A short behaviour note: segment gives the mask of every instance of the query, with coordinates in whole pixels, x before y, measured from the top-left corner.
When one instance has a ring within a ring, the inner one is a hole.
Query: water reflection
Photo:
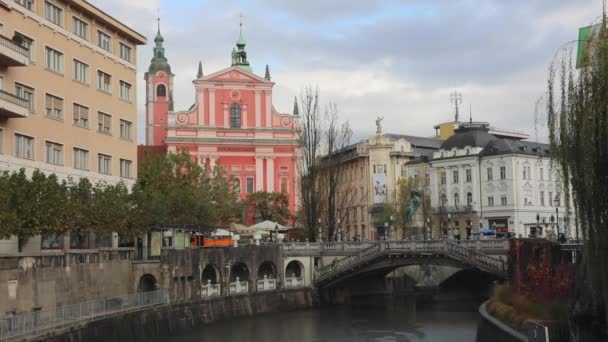
[[[165,342],[210,342],[214,341],[230,342],[253,341],[288,342],[366,342],[370,341],[387,342],[420,342],[424,341],[469,342],[475,341],[478,314],[475,310],[476,304],[454,301],[438,306],[419,305],[417,310],[414,298],[369,297],[350,305],[276,314],[272,314],[215,323],[207,326],[192,334],[157,340]]]

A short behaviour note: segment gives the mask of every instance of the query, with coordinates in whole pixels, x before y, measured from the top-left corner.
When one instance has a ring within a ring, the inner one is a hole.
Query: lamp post
[[[560,236],[559,219],[559,210],[560,200],[559,195],[558,193],[555,197],[554,202],[556,213],[556,223],[557,233],[558,241]]]
[[[275,243],[279,243],[278,233],[279,229],[278,224],[276,224],[275,227]]]
[[[389,235],[390,240],[393,240],[394,238],[394,228],[393,224],[394,220],[394,218],[391,214],[389,223],[390,227],[390,237]]]
[[[430,219],[428,216],[426,220],[427,224],[428,234],[429,235],[428,238],[431,239],[432,239],[432,229],[430,225]]]
[[[318,221],[319,226],[318,239],[319,242],[322,242],[322,231],[321,218],[319,218]]]
[[[449,238],[448,233],[448,232],[450,229],[451,217],[451,213],[449,213],[447,214],[448,218],[448,224],[446,230],[444,234],[447,240]]]
[[[336,239],[341,242],[343,239],[342,233],[343,234],[341,225],[340,224],[340,220],[338,217],[337,221],[338,235],[337,233]]]
[[[386,240],[387,240],[387,236],[388,226],[389,226],[388,222],[385,221],[384,224],[384,234],[383,239]]]

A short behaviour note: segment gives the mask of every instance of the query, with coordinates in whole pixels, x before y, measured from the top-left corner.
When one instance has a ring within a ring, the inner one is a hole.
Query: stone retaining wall
[[[152,338],[186,333],[193,330],[200,329],[203,325],[220,320],[249,316],[265,313],[279,312],[310,308],[318,305],[318,301],[312,289],[295,289],[238,296],[221,297],[213,299],[179,303],[109,317],[56,331],[52,333],[28,339],[28,341],[73,342],[131,342],[148,341]]]

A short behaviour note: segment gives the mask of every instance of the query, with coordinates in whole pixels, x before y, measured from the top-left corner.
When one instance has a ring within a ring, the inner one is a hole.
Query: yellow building
[[[70,176],[74,178],[87,177],[93,182],[102,181],[113,183],[123,180],[129,185],[135,176],[137,156],[136,47],[146,43],[146,38],[84,0],[0,0],[0,170],[17,170],[24,167],[30,174],[34,169],[57,174],[60,179]]]
[[[61,179],[86,177],[94,183],[101,181],[112,183],[123,181],[128,185],[132,184],[136,175],[137,150],[136,50],[138,45],[146,44],[146,38],[84,0],[0,0],[0,171],[25,169],[29,175],[37,168],[48,174],[54,173]],[[0,252],[12,252],[14,247],[11,240],[2,240],[0,244]],[[39,237],[28,242],[27,250],[32,251],[41,248]]]

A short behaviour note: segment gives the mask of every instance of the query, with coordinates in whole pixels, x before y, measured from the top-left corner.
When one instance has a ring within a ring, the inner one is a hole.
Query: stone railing
[[[504,261],[498,258],[487,255],[474,248],[469,248],[452,241],[446,240],[407,240],[405,241],[389,241],[378,243],[374,243],[370,246],[346,257],[337,260],[328,265],[317,270],[316,275],[316,281],[321,282],[357,266],[363,264],[367,263],[376,258],[395,253],[407,254],[442,255],[450,257],[488,272],[504,276],[506,275],[506,265]]]
[[[231,282],[229,285],[229,293],[232,294],[237,294],[248,293],[249,291],[249,286],[248,288],[249,282],[247,281],[240,281],[238,277],[237,277],[235,282]]]
[[[257,280],[257,291],[265,291],[276,290],[277,288],[277,280],[273,278],[268,278],[265,274],[264,279]]]
[[[304,285],[304,279],[301,277],[289,277],[285,278],[285,288],[292,288],[303,287]]]
[[[484,254],[470,248],[465,247],[453,242],[446,241],[446,249],[449,255],[467,263],[471,264],[485,271],[496,274],[506,275],[506,265],[504,261],[500,259]]]
[[[212,284],[210,280],[208,280],[206,285],[202,285],[201,288],[201,297],[207,298],[212,297],[220,296],[221,294],[221,285],[219,284]]]
[[[28,254],[28,253],[9,255],[0,255],[0,269],[20,269],[58,267],[65,267],[76,264],[90,264],[134,260],[135,252],[135,248],[101,248],[97,249],[75,250],[41,252]]]
[[[333,254],[348,255],[360,250],[363,250],[372,246],[386,243],[400,245],[398,244],[409,245],[424,244],[425,246],[436,245],[441,245],[445,241],[453,241],[451,240],[391,240],[387,241],[371,241],[349,242],[329,242],[287,243],[281,244],[281,248],[288,254]],[[461,240],[459,243],[465,247],[481,251],[483,250],[502,251],[506,254],[509,248],[509,243],[507,239],[489,239],[487,240]]]

